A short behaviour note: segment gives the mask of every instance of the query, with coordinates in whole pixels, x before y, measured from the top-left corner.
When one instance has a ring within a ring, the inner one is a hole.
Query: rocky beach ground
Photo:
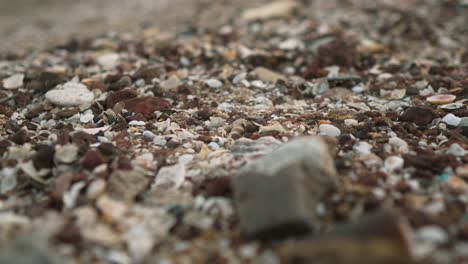
[[[69,2],[22,0],[15,4],[2,2],[0,57],[0,264],[59,263],[468,263],[468,2],[464,0],[428,1],[307,0],[251,1],[91,1]]]

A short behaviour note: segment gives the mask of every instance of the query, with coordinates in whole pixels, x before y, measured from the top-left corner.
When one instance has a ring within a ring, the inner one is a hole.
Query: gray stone
[[[57,263],[54,259],[50,254],[47,249],[42,243],[38,243],[35,238],[27,237],[21,237],[16,240],[2,250],[0,254],[0,264],[52,264]]]
[[[315,209],[320,199],[336,186],[335,171],[334,163],[326,143],[322,138],[318,137],[306,137],[294,140],[280,147],[271,153],[245,166],[233,181],[234,195],[239,213],[241,230],[245,236],[264,240],[281,238],[291,236],[305,235],[314,230]]]
[[[137,171],[129,171],[119,170],[121,171],[116,171],[112,174],[108,183],[106,193],[112,198],[122,201],[128,202],[132,202],[138,194],[145,190],[145,189],[148,184],[148,179],[141,173]]]

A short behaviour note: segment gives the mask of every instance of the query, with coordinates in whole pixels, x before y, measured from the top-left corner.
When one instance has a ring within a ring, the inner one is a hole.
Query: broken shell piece
[[[431,96],[426,99],[427,101],[428,102],[435,105],[440,105],[452,103],[456,98],[456,96],[455,95],[447,94],[438,94],[440,95],[435,95]]]

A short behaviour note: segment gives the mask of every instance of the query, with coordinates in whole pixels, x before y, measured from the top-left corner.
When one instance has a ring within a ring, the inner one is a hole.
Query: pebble
[[[457,127],[461,122],[461,118],[460,118],[456,116],[451,113],[450,113],[443,117],[441,121],[445,122],[446,124],[450,126]]]
[[[55,150],[54,159],[56,162],[63,163],[73,163],[76,159],[77,161],[79,148],[74,144],[69,144],[61,146],[57,146]]]
[[[396,148],[397,150],[401,152],[406,153],[408,152],[408,143],[402,139],[397,137],[393,137],[389,139],[389,144]]]
[[[80,115],[80,122],[83,123],[88,123],[94,119],[94,116],[92,111],[91,110],[87,110],[86,112]]]
[[[345,119],[344,122],[345,125],[349,127],[356,126],[358,123],[358,121],[354,119]]]
[[[242,233],[246,236],[261,239],[275,239],[285,236],[302,235],[314,229],[314,217],[316,207],[319,201],[327,192],[336,187],[336,173],[333,161],[328,146],[321,136],[298,138],[283,145],[269,154],[248,164],[242,168],[238,176],[233,179],[234,196],[238,208]]]
[[[432,109],[420,107],[410,107],[407,109],[400,115],[399,120],[405,122],[410,122],[414,123],[419,126],[425,126],[431,123],[434,119],[438,117],[438,116]]]
[[[423,242],[427,242],[435,244],[441,244],[445,243],[449,239],[448,235],[441,227],[434,225],[428,225],[430,226],[425,226],[421,228],[417,231],[417,237],[423,241]]]
[[[127,171],[119,170],[112,173],[106,187],[106,195],[116,200],[125,202],[130,204],[134,200],[136,196],[146,189],[147,183],[148,185],[148,180],[145,175],[135,170]]]
[[[3,79],[3,88],[8,89],[16,89],[22,87],[23,85],[24,74],[15,74],[5,79]]]
[[[145,137],[147,139],[151,140],[155,138],[156,136],[153,132],[146,130],[142,133],[143,137]]]
[[[284,18],[290,16],[295,8],[297,4],[293,1],[284,1],[280,0],[261,6],[252,8],[245,10],[242,14],[242,19],[246,21],[263,20],[274,18]]]
[[[172,91],[179,87],[182,83],[180,79],[175,75],[172,75],[166,80],[160,83],[160,87],[165,91],[167,92]]]
[[[115,53],[109,53],[99,56],[97,59],[98,64],[102,67],[107,70],[111,70],[115,68],[118,65],[120,58],[119,54]]]
[[[280,80],[286,81],[286,78],[282,75],[276,72],[275,72],[263,67],[257,67],[253,72],[256,74],[259,79],[265,82],[270,82],[274,83]]]
[[[183,183],[185,179],[186,171],[185,166],[180,164],[175,165],[163,167],[157,173],[154,185],[152,187],[153,189],[164,188],[162,189],[172,188],[176,189],[180,187]]]
[[[63,85],[59,86],[55,89],[48,91],[45,95],[46,99],[52,103],[61,106],[76,106],[87,105],[92,103],[94,99],[94,94],[84,85],[79,83],[73,82],[68,82]]]
[[[320,134],[326,135],[328,136],[337,137],[341,135],[341,130],[336,127],[332,125],[328,124],[321,124],[319,127]]]
[[[456,96],[455,95],[447,94],[437,94],[439,95],[434,95],[427,98],[426,99],[430,104],[439,105],[448,104],[454,102],[454,101],[456,98]]]
[[[384,167],[387,172],[394,172],[403,168],[404,164],[404,159],[398,156],[391,156],[387,158],[386,158],[384,162]]]
[[[467,155],[468,155],[468,151],[466,150],[458,144],[456,143],[452,143],[454,144],[451,144],[449,148],[448,148],[446,152],[447,154],[451,154],[455,156],[456,157],[463,157]]]
[[[460,119],[462,120],[461,121],[458,126],[460,129],[461,127],[461,133],[466,137],[468,137],[468,117],[464,117]]]
[[[133,120],[134,121],[130,121],[128,124],[132,126],[145,126],[146,124],[147,123],[143,121]]]
[[[212,88],[217,89],[221,88],[223,85],[224,84],[220,81],[216,79],[208,79],[210,80],[206,80],[205,83],[208,87]]]

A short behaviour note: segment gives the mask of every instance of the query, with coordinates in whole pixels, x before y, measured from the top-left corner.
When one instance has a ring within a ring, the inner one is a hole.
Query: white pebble
[[[397,170],[402,169],[404,165],[404,161],[401,157],[397,156],[391,156],[387,158],[384,163],[384,167],[387,172],[393,172]]]
[[[22,87],[23,85],[24,74],[15,74],[5,79],[3,79],[3,87],[6,89],[16,89]]]
[[[328,124],[321,124],[319,127],[319,129],[320,133],[326,135],[335,137],[340,136],[341,132],[338,128],[332,125]]]
[[[405,153],[408,152],[408,146],[407,142],[400,138],[396,137],[393,137],[389,139],[389,144],[391,145],[398,150]]]
[[[345,119],[344,122],[345,125],[349,127],[356,126],[358,123],[358,121],[354,119]]]
[[[210,80],[206,80],[205,83],[208,87],[217,89],[222,87],[223,85],[224,84],[220,81],[216,79],[208,79]]]
[[[441,121],[445,122],[447,125],[456,127],[457,126],[460,124],[461,120],[462,119],[456,116],[451,113],[450,113],[443,117]]]
[[[431,226],[426,226],[419,229],[417,233],[418,234],[418,238],[425,242],[429,242],[435,244],[442,244],[448,241],[448,235],[443,229],[438,226],[434,225],[429,225]]]
[[[85,113],[81,114],[80,118],[80,122],[83,123],[88,123],[94,119],[94,116],[91,110],[86,111]]]
[[[48,91],[45,95],[46,99],[54,104],[62,106],[78,106],[82,105],[91,104],[94,99],[94,95],[93,92],[89,91],[85,85],[78,83],[72,82],[68,82],[63,85],[59,86],[55,89]]]
[[[132,126],[145,126],[146,124],[146,122],[142,121],[132,120],[134,121],[130,121],[128,124]]]
[[[111,53],[103,55],[102,55],[99,57],[97,59],[98,64],[105,69],[109,70],[113,69],[118,65],[120,57],[119,54],[115,53]]]

